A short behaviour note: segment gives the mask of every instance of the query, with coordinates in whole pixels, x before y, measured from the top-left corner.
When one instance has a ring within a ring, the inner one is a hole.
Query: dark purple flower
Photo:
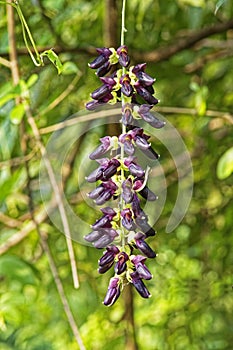
[[[97,69],[96,74],[98,77],[102,77],[103,76],[109,72],[111,68],[111,65],[109,61],[106,61],[102,66]]]
[[[132,180],[129,178],[124,181],[123,180],[122,187],[122,197],[125,202],[126,204],[127,202],[127,204],[132,202],[134,194],[132,190]]]
[[[119,166],[120,166],[120,162],[115,158],[114,158],[110,160],[106,168],[104,169],[103,174],[101,178],[101,180],[105,181],[109,179],[116,173]]]
[[[130,59],[128,55],[128,50],[127,46],[123,45],[121,46],[117,49],[117,53],[119,56],[119,64],[124,67],[127,67],[129,64],[130,63]]]
[[[136,256],[132,256],[134,257],[130,259],[133,263],[135,266],[137,274],[138,272],[138,277],[142,279],[149,280],[152,278],[152,275],[147,267],[144,262],[146,261],[146,258],[144,256],[138,255]]]
[[[121,92],[126,96],[128,96],[126,97],[132,96],[133,92],[133,87],[132,87],[130,78],[128,74],[124,75],[120,78],[121,89]]]
[[[118,187],[117,186],[111,179],[107,181],[102,183],[100,186],[104,189],[103,190],[98,196],[95,196],[95,202],[97,205],[101,205],[103,204],[113,196]]]
[[[111,137],[107,136],[100,138],[101,143],[89,156],[89,158],[93,160],[97,159],[101,157],[106,153],[108,152],[111,147]]]
[[[131,104],[125,104],[122,109],[123,114],[122,115],[122,123],[127,126],[127,125],[131,125],[132,121],[133,121],[133,117],[132,112]]]
[[[110,279],[110,284],[109,282],[108,290],[107,292],[103,303],[105,304],[103,305],[109,306],[113,305],[116,301],[120,295],[120,282],[119,278],[115,277],[114,277]]]
[[[95,230],[93,231],[87,235],[85,236],[84,237],[85,240],[89,242],[94,242],[96,241],[101,237],[102,233],[100,230]]]
[[[165,122],[160,120],[157,118],[151,113],[150,114],[150,110],[153,106],[154,105],[142,104],[137,111],[138,113],[144,121],[148,123],[153,127],[158,129],[164,127],[165,123],[166,124]]]
[[[154,201],[158,199],[158,196],[153,193],[147,186],[144,186],[142,190],[139,191],[140,195],[144,198],[149,201]]]
[[[135,236],[134,238],[136,246],[143,254],[149,258],[155,258],[156,256],[156,254],[152,249],[145,241],[145,240],[147,236],[141,232],[138,232]]]
[[[111,244],[118,235],[117,231],[111,228],[107,228],[103,229],[99,229],[101,233],[101,235],[98,239],[93,242],[94,246],[99,249],[107,247],[110,243]]]
[[[143,298],[149,298],[151,296],[148,290],[142,280],[139,276],[136,270],[135,272],[131,273],[130,276],[132,280],[132,282],[135,288],[138,292]]]
[[[89,110],[94,110],[98,107],[103,105],[109,102],[109,101],[113,99],[113,94],[112,96],[111,92],[109,92],[101,99],[97,100],[93,100],[87,103],[86,105],[86,109]]]
[[[152,86],[155,81],[155,79],[150,76],[146,73],[145,74],[146,63],[142,63],[144,64],[137,64],[132,70],[132,71],[136,76],[141,84],[141,85],[146,86]]]
[[[101,209],[101,210],[104,214],[101,218],[96,221],[95,224],[92,225],[92,227],[95,231],[95,229],[104,228],[111,228],[112,226],[111,222],[113,218],[116,214],[116,213],[112,208],[108,207],[104,208]]]
[[[112,55],[112,51],[108,48],[104,48],[106,47],[102,48],[97,48],[96,50],[99,54],[99,56],[95,58],[92,62],[88,64],[90,68],[95,69],[99,68],[100,67],[110,59],[108,58]]]
[[[128,231],[133,230],[134,230],[136,226],[135,225],[133,218],[133,214],[131,210],[128,208],[126,208],[121,211],[122,224]]]
[[[148,220],[147,217],[143,211],[141,211],[141,213],[137,216],[135,220],[138,227],[145,233],[147,237],[150,236],[154,236],[155,234],[155,230],[148,224]]]
[[[158,99],[155,98],[149,90],[148,87],[146,87],[142,86],[138,81],[134,86],[138,94],[139,95],[148,103],[154,105],[158,103],[159,102]]]
[[[116,274],[120,275],[121,274],[126,270],[127,266],[127,262],[129,259],[128,255],[124,252],[120,252],[117,256],[117,261],[115,265],[115,268],[114,269]]]
[[[102,178],[104,169],[104,166],[101,166],[96,169],[90,174],[86,177],[86,180],[91,183],[93,183]]]
[[[135,151],[134,147],[132,143],[132,136],[129,134],[121,134],[119,137],[119,142],[123,144],[124,145],[124,149],[125,153],[129,155],[133,155]]]
[[[99,263],[99,267],[98,272],[102,274],[103,273],[110,269],[114,262],[115,256],[119,253],[119,249],[115,246],[114,245],[112,246],[108,246],[106,249],[106,250],[103,255],[100,259],[98,263]]]
[[[135,193],[133,197],[132,204],[132,208],[134,215],[135,218],[140,216],[143,212],[140,206],[140,201],[136,193]]]
[[[101,183],[100,185],[90,192],[88,195],[91,199],[95,199],[99,197],[104,190],[104,187]]]
[[[130,172],[133,176],[139,177],[139,178],[144,176],[145,174],[144,170],[142,169],[140,165],[139,165],[135,162],[136,158],[134,157],[129,157],[125,159],[124,163],[128,168]]]

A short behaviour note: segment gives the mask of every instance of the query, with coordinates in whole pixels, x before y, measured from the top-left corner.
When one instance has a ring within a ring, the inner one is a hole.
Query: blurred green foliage
[[[207,115],[207,110],[232,113],[233,92],[232,47],[221,57],[204,61],[202,66],[192,71],[186,69],[208,55],[232,44],[232,29],[227,32],[209,37],[198,47],[183,50],[165,61],[148,63],[148,73],[157,78],[155,87],[162,106],[196,108],[196,115],[175,113],[165,115],[182,136],[191,156],[194,173],[194,188],[193,197],[187,214],[180,225],[172,233],[166,234],[165,227],[175,203],[177,191],[176,169],[170,166],[171,160],[166,149],[157,142],[155,146],[160,152],[162,166],[169,169],[166,175],[168,190],[165,207],[155,227],[159,234],[149,242],[159,254],[155,261],[149,261],[148,265],[154,277],[147,285],[153,297],[143,301],[135,292],[134,305],[136,332],[139,349],[158,350],[230,350],[233,344],[232,315],[233,306],[232,281],[233,242],[232,229],[233,224],[232,195],[232,127],[227,119]],[[15,105],[14,98],[22,96],[30,102],[38,128],[44,128],[64,120],[76,112],[84,110],[84,103],[89,100],[89,95],[100,83],[86,64],[92,59],[87,49],[104,46],[104,29],[105,1],[65,0],[32,1],[22,0],[20,4],[38,47],[62,47],[59,57],[64,66],[63,74],[58,75],[56,69],[46,61],[45,67],[34,67],[28,54],[19,54],[21,82],[14,87],[9,67],[0,64],[0,247],[28,223],[28,183],[21,148],[20,123],[25,114],[21,104]],[[70,329],[51,274],[46,256],[43,252],[37,232],[33,229],[27,237],[0,257],[0,348],[4,350],[60,350],[64,349],[75,350],[77,346]],[[102,302],[112,271],[100,277],[97,272],[97,262],[102,252],[78,243],[74,243],[80,279],[80,288],[77,292],[73,287],[68,254],[64,237],[48,219],[43,225],[69,301],[87,349],[104,350],[125,349],[125,328],[123,299],[119,301],[110,309],[103,306]],[[144,53],[169,44],[195,30],[231,19],[233,14],[233,1],[205,1],[163,0],[149,1],[129,0],[127,4],[127,28],[126,41],[135,64],[134,53]],[[78,190],[77,166],[82,163],[82,148],[93,148],[105,131],[101,127],[96,135],[84,135],[75,156],[66,186],[66,195],[74,211],[90,223],[95,219],[96,212],[90,209],[85,202],[75,197]],[[28,138],[29,168],[34,205],[37,209],[41,204],[39,177],[40,156],[28,124],[25,131]],[[8,58],[9,53],[6,8],[0,5],[0,57]],[[50,106],[65,91],[76,75],[80,75],[75,87],[58,105]],[[16,40],[19,51],[25,48],[20,23],[16,15]],[[43,135],[44,144],[48,141],[50,134]]]

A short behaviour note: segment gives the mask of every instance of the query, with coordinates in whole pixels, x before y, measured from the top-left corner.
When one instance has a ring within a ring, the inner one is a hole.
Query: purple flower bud
[[[132,136],[129,134],[122,134],[119,136],[119,140],[121,144],[122,142],[124,146],[124,151],[129,155],[133,155],[135,151],[134,146],[132,144]]]
[[[108,86],[104,84],[104,85],[101,86],[95,90],[91,93],[91,97],[96,100],[100,100],[104,97],[111,91]]]
[[[98,263],[99,263],[99,267],[98,272],[102,274],[103,273],[110,269],[114,262],[115,256],[119,253],[119,249],[115,246],[110,246],[105,249],[107,249],[104,253],[102,257],[100,259]]]
[[[134,139],[135,143],[139,148],[143,150],[147,150],[150,146],[150,145],[145,138],[140,136],[136,136]]]
[[[121,92],[126,96],[128,96],[126,97],[132,96],[133,92],[133,88],[131,84],[131,81],[129,75],[123,75],[120,79],[121,88]]]
[[[155,258],[156,256],[156,254],[152,249],[145,241],[145,239],[147,236],[141,232],[138,232],[135,236],[135,242],[136,246],[143,254],[149,258]]]
[[[86,104],[85,106],[87,110],[91,110],[89,111],[95,110],[95,109],[105,103],[101,102],[97,101],[99,100],[93,100],[87,103]]]
[[[114,260],[115,256],[119,253],[119,249],[114,245],[110,246],[109,245],[106,249],[106,250],[103,255],[100,259],[99,262],[99,266],[103,266],[109,263],[113,260]]]
[[[97,240],[101,237],[102,234],[101,231],[97,230],[95,230],[93,231],[87,235],[85,236],[84,237],[85,240],[89,242],[93,242]]]
[[[119,56],[119,60],[118,60],[120,65],[124,67],[127,67],[129,65],[130,61],[130,59],[128,55],[128,50],[127,46],[123,45],[121,46],[117,49],[117,53]]]
[[[136,83],[135,86],[137,92],[144,100],[150,104],[154,105],[158,103],[159,102],[158,99],[157,99],[149,92],[147,88],[140,85],[141,84]]]
[[[134,193],[132,204],[132,208],[135,218],[141,215],[142,211],[143,212],[140,206],[140,202],[138,196],[135,194]]]
[[[123,190],[122,195],[123,199],[127,204],[132,202],[134,194],[132,190],[132,180],[130,179],[126,179],[122,184],[122,192]]]
[[[147,186],[143,186],[145,187],[140,191],[139,192],[142,197],[149,201],[154,201],[158,199],[158,195],[157,197]]]
[[[89,65],[90,68],[95,69],[96,69],[102,66],[109,58],[112,53],[108,48],[97,48],[96,50],[99,54],[99,56],[92,61]]]
[[[109,61],[106,61],[104,64],[97,69],[96,74],[98,77],[102,77],[103,76],[109,72],[111,68],[111,65]]]
[[[104,229],[100,229],[102,234],[95,242],[94,240],[94,246],[99,249],[104,248],[113,242],[114,240],[118,235],[117,231],[111,228],[106,228]]]
[[[143,177],[145,173],[143,169],[137,164],[133,163],[131,163],[128,168],[132,175],[133,175],[137,177]]]
[[[146,68],[146,64],[145,63],[143,64],[139,64],[135,66],[132,70],[132,71],[137,77],[140,83],[144,86],[152,86],[155,81],[156,80],[144,72],[145,68]]]
[[[104,169],[102,178],[101,179],[105,181],[106,180],[107,180],[113,176],[117,171],[118,167],[120,166],[120,162],[115,158],[114,158],[110,160],[106,168]]]
[[[102,205],[112,197],[113,195],[112,191],[109,189],[105,189],[99,196],[95,201],[96,204],[98,205]]]
[[[158,129],[164,127],[164,126],[166,123],[165,122],[160,120],[153,115],[153,114],[149,112],[153,105],[151,105],[143,104],[143,106],[142,104],[138,110],[138,113],[144,121],[148,123],[153,127]]]
[[[115,268],[114,269],[116,274],[120,275],[121,274],[126,270],[127,265],[126,263],[129,259],[128,255],[124,252],[122,252],[118,254],[117,259],[118,259],[115,265]]]
[[[150,280],[152,277],[152,275],[147,267],[144,263],[146,260],[147,259],[143,256],[139,255],[132,257],[131,260],[135,266],[136,270],[136,271],[138,274],[139,278],[147,280]]]
[[[108,217],[109,216],[105,215],[103,216],[92,225],[92,227],[95,231],[95,229],[104,228],[111,228],[112,226],[111,222]]]
[[[143,298],[149,298],[151,296],[148,290],[136,271],[132,273],[131,272],[130,276],[132,280],[132,282],[135,288],[138,292]]]
[[[105,167],[101,166],[99,167],[93,171],[90,175],[86,177],[86,180],[91,183],[95,182],[100,179],[101,179],[103,175],[104,168]]]
[[[104,190],[104,188],[102,184],[100,185],[90,192],[88,195],[91,199],[95,199],[99,197],[100,195]]]
[[[135,225],[135,224],[133,220],[133,215],[132,211],[128,208],[121,210],[122,224],[128,231],[133,230],[134,230],[136,226]]]
[[[155,152],[151,146],[149,148],[145,149],[142,150],[145,155],[149,158],[153,160],[158,160],[160,156],[159,155],[156,151]]]
[[[122,109],[123,113],[122,118],[122,123],[126,126],[131,124],[133,120],[132,109],[130,104],[125,104]]]
[[[148,224],[147,217],[143,211],[141,211],[141,213],[137,216],[135,220],[138,227],[145,233],[147,237],[150,236],[154,236],[155,234],[155,230]]]
[[[107,292],[103,303],[105,304],[103,305],[109,306],[113,305],[116,301],[120,295],[120,287],[119,278],[114,277],[110,279],[110,284],[109,282],[108,290]]]
[[[111,147],[111,138],[112,137],[106,136],[100,139],[101,143],[89,156],[89,158],[93,160],[97,159],[101,157],[106,153],[108,152]]]

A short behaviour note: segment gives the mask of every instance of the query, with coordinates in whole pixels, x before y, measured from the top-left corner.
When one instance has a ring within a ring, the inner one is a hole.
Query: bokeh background
[[[128,289],[112,308],[106,308],[102,303],[112,271],[100,276],[97,271],[97,262],[103,252],[75,242],[73,244],[80,284],[79,290],[73,287],[70,258],[65,237],[50,219],[43,203],[53,211],[55,197],[41,198],[39,176],[41,151],[59,124],[77,112],[75,128],[82,127],[79,116],[85,119],[84,105],[90,98],[90,92],[99,86],[99,81],[87,65],[96,54],[95,47],[119,46],[121,18],[121,0],[115,0],[21,0],[20,5],[40,53],[52,47],[65,67],[59,76],[56,69],[46,58],[44,67],[35,67],[25,46],[21,22],[15,9],[10,14],[9,7],[0,2],[0,348],[4,350],[79,350],[74,328],[78,329],[86,349],[105,350],[123,349],[132,350],[231,350],[233,342],[233,294],[232,290],[233,234],[232,180],[233,160],[232,139],[233,109],[233,1],[201,0],[128,0],[126,6],[126,41],[133,64],[147,61],[147,72],[156,78],[155,89],[160,102],[157,108],[181,135],[191,157],[194,175],[193,197],[185,217],[174,231],[167,233],[165,229],[175,203],[178,190],[178,179],[176,167],[166,147],[153,137],[152,142],[162,157],[160,162],[165,174],[167,189],[166,203],[155,225],[158,235],[150,240],[150,244],[158,253],[158,258],[147,263],[154,277],[147,285],[152,295],[149,300],[144,300],[133,290]],[[84,201],[80,194],[78,170],[87,149],[94,149],[100,137],[116,131],[115,125],[102,125],[82,135],[70,150],[62,168],[64,193],[75,214],[90,224],[99,216],[98,212]],[[74,329],[66,316],[66,300],[73,314]],[[82,235],[81,224],[78,229]]]

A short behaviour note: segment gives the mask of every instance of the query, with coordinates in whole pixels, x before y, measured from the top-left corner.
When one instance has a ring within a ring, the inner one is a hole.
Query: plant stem
[[[122,13],[121,32],[121,46],[124,45],[124,35],[126,31],[125,26],[125,10],[126,0],[123,0],[122,5]],[[120,154],[122,166],[121,167],[121,187],[125,178],[123,165],[124,157],[124,146],[122,143],[121,148],[121,154]],[[125,230],[122,224],[121,226],[121,238],[122,250],[126,249],[125,248]],[[122,113],[123,115],[123,107],[125,103],[125,98],[123,93],[121,93]],[[123,210],[124,200],[123,202],[123,197],[121,194],[120,203],[120,209]],[[122,122],[122,134],[125,134],[126,132],[126,128],[124,124]],[[124,66],[122,69],[122,74],[124,75],[126,71],[126,69]]]

